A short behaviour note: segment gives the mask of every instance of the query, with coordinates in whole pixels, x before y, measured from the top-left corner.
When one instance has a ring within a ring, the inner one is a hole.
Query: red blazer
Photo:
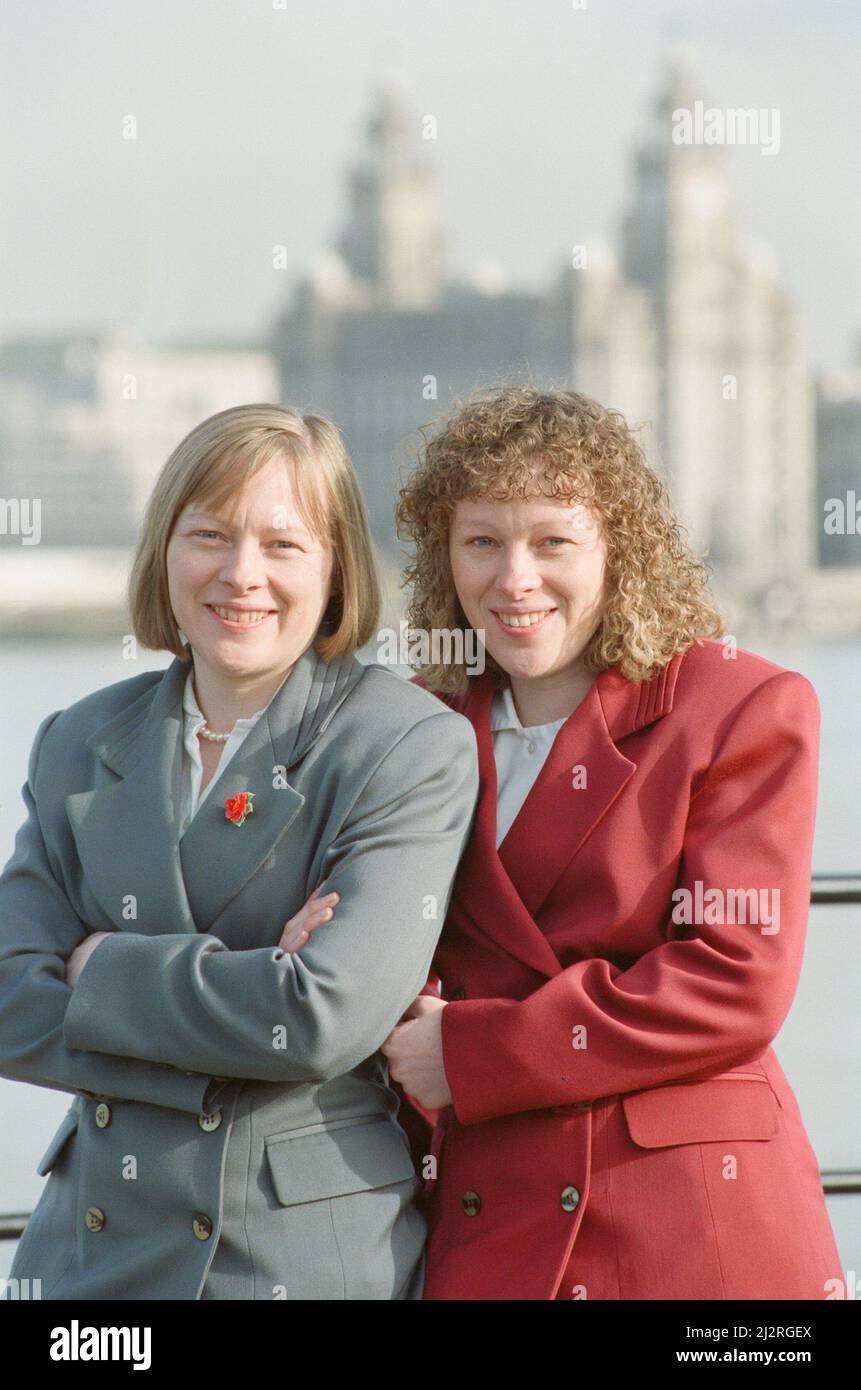
[[[710,639],[697,642],[648,683],[632,684],[615,668],[603,672],[560,730],[542,771],[498,851],[495,847],[496,775],[489,722],[491,674],[471,679],[465,695],[441,697],[475,725],[480,765],[480,790],[473,835],[461,861],[434,966],[449,1004],[442,1019],[444,1063],[454,1103],[435,1115],[416,1107],[408,1119],[414,1142],[425,1117],[438,1122],[424,1137],[438,1164],[425,1189],[429,1223],[425,1299],[825,1299],[842,1275],[818,1169],[794,1096],[770,1045],[788,1013],[798,982],[807,923],[817,780],[819,704],[804,676]]]

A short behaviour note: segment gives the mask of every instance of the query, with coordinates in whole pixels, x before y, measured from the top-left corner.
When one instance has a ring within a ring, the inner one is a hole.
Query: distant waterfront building
[[[99,343],[93,334],[61,337],[8,340],[0,346],[0,497],[38,499],[41,516],[40,546],[88,546],[104,541],[120,544],[130,540],[131,493],[129,480],[118,467],[116,444],[110,437],[98,396],[97,368]],[[4,550],[16,544],[15,537],[0,536]]]
[[[674,112],[693,110],[703,96],[682,55],[673,61],[654,107],[652,129],[637,154],[632,207],[624,225],[624,276],[648,290],[656,325],[659,445],[674,502],[697,544],[706,546],[724,587],[766,606],[776,593],[789,605],[800,600],[805,575],[816,562],[815,461],[812,393],[800,318],[780,283],[772,253],[745,242],[740,235],[730,191],[725,145],[674,143]]]
[[[582,391],[625,413],[651,462],[667,478],[674,504],[696,545],[714,566],[716,585],[737,605],[766,617],[802,622],[805,577],[817,562],[814,408],[800,317],[782,286],[771,253],[746,242],[738,230],[722,145],[679,145],[672,140],[673,112],[702,98],[684,54],[669,63],[646,138],[637,153],[631,203],[618,256],[602,238],[571,233],[572,259],[544,293],[526,294],[485,282],[453,283],[445,273],[435,180],[419,152],[421,127],[392,92],[381,92],[366,128],[367,151],[350,178],[346,227],[335,248],[317,257],[273,331],[271,348],[280,365],[282,398],[330,414],[345,434],[369,501],[375,534],[380,545],[396,554],[393,511],[401,468],[413,465],[420,429],[470,390],[513,380]]]
[[[675,143],[674,114],[704,104],[687,55],[677,53],[669,63],[635,159],[629,208],[617,249],[577,225],[559,235],[571,253],[537,293],[512,288],[503,269],[487,261],[464,280],[448,274],[436,172],[427,158],[429,118],[415,119],[396,90],[380,90],[364,129],[365,147],[349,173],[344,223],[330,248],[317,253],[265,344],[145,344],[122,332],[8,340],[0,345],[0,499],[41,498],[41,542],[57,551],[49,574],[73,573],[65,558],[74,547],[114,547],[109,564],[72,583],[98,590],[137,537],[144,503],[170,451],[201,419],[242,402],[274,401],[331,415],[344,433],[368,502],[372,530],[391,580],[404,559],[394,528],[394,507],[402,471],[413,467],[424,427],[473,389],[512,382],[579,390],[624,413],[652,465],[663,474],[692,541],[715,569],[715,588],[730,624],[761,621],[800,633],[861,631],[861,558],[857,534],[826,534],[822,509],[829,497],[860,493],[861,391],[857,372],[828,377],[814,398],[800,317],[784,289],[771,251],[750,245],[738,228],[723,145]],[[17,587],[16,537],[3,534],[7,595]],[[22,585],[45,605],[45,589],[23,574]]]
[[[183,436],[206,417],[237,403],[278,401],[279,375],[273,359],[264,351],[242,347],[192,345],[161,348],[140,344],[120,335],[79,335],[71,337],[5,342],[0,349],[0,497],[38,497],[41,501],[43,546],[131,546],[137,538],[143,508],[157,474]]]
[[[120,469],[129,479],[136,528],[156,477],[174,448],[190,430],[210,416],[237,404],[278,402],[279,398],[279,377],[276,363],[267,352],[245,345],[191,343],[154,347],[117,342],[105,350],[99,367],[100,397],[117,447]]]

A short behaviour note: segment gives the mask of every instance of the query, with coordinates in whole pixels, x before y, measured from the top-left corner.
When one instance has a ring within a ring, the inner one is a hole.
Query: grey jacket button
[[[103,1229],[106,1219],[104,1212],[99,1208],[95,1206],[91,1206],[87,1208],[85,1215],[85,1224],[90,1231],[99,1232]]]
[[[192,1228],[195,1235],[201,1241],[209,1239],[212,1233],[213,1227],[211,1220],[204,1214],[197,1213],[192,1222]]]
[[[111,1111],[109,1106],[105,1102],[101,1102],[96,1106],[95,1115],[95,1120],[97,1127],[104,1128],[109,1125],[111,1118]]]
[[[575,1211],[580,1201],[580,1192],[573,1186],[569,1186],[563,1189],[561,1196],[561,1202],[562,1208],[566,1211],[571,1212]]]
[[[481,1200],[479,1196],[476,1192],[470,1190],[463,1194],[462,1202],[465,1213],[469,1216],[477,1216],[481,1208]]]
[[[216,1129],[220,1126],[223,1116],[220,1109],[210,1115],[200,1114],[198,1118],[198,1123],[201,1129],[205,1131],[211,1131]]]

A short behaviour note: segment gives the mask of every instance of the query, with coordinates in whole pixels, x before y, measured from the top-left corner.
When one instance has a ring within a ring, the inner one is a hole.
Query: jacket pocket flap
[[[393,1125],[369,1122],[298,1135],[266,1135],[264,1143],[273,1184],[279,1203],[285,1206],[339,1196],[383,1186],[417,1177],[406,1139]]]
[[[621,1096],[622,1104],[631,1139],[639,1146],[648,1148],[717,1141],[771,1139],[777,1134],[779,1125],[779,1101],[766,1078],[737,1077],[667,1085]]]
[[[76,1104],[73,1104],[64,1117],[37,1166],[36,1171],[39,1175],[44,1176],[53,1168],[65,1144],[78,1127],[79,1118]]]

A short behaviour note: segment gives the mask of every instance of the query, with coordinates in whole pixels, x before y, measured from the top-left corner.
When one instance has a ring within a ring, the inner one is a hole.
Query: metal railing
[[[829,875],[812,875],[810,905],[844,905],[861,903],[861,875],[855,874]],[[823,1192],[827,1195],[856,1195],[861,1193],[861,1169],[844,1170],[821,1170]],[[19,1239],[32,1213],[11,1213],[0,1215],[0,1240]]]
[[[840,905],[861,903],[861,874],[845,874],[841,875],[827,874],[819,875],[813,874],[811,884],[811,905]]]
[[[810,905],[844,905],[861,903],[861,874],[830,875],[813,874],[811,884]],[[826,1195],[856,1195],[861,1193],[861,1169],[845,1170],[821,1170],[822,1188]]]

